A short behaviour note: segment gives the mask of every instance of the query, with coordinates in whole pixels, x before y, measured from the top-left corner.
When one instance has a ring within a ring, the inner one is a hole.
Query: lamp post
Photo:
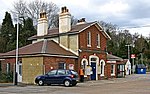
[[[17,71],[18,59],[18,41],[19,37],[18,39],[19,35],[19,21],[18,23],[19,17],[17,15],[17,30],[16,43],[16,58],[15,69],[15,73],[14,77],[15,75],[14,80],[14,85],[17,85],[18,81],[18,75]]]
[[[129,45],[124,45],[128,47],[128,58],[130,61],[130,46],[133,46],[130,44],[131,45],[127,44]]]
[[[128,58],[130,62],[130,46],[134,47],[134,45],[130,44],[131,45],[127,44],[129,45],[124,45],[128,47]],[[132,69],[132,73],[134,73],[134,59],[133,57]]]

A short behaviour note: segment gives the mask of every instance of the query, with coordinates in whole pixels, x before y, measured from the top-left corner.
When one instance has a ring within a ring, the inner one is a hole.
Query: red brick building
[[[38,21],[38,24],[37,35],[31,37],[28,39],[33,41],[33,43],[24,47],[20,48],[19,49],[19,60],[17,70],[19,75],[19,73],[21,73],[20,78],[20,82],[27,83],[33,83],[35,76],[45,73],[51,69],[72,69],[78,71],[79,71],[80,68],[84,69],[84,77],[91,80],[97,80],[112,77],[109,75],[111,72],[111,67],[107,62],[106,41],[110,39],[109,35],[105,32],[98,22],[93,22],[87,23],[84,18],[80,19],[77,24],[73,26],[71,26],[71,15],[66,7],[62,7],[61,12],[59,15],[59,28],[48,29],[47,19],[46,14],[45,12],[40,13],[40,17]],[[1,60],[1,65],[6,67],[5,68],[1,70],[5,71],[9,66],[7,66],[8,62],[12,67],[15,63],[15,50],[14,50],[3,54],[2,54],[0,58],[5,60]],[[28,79],[27,75],[31,75]]]

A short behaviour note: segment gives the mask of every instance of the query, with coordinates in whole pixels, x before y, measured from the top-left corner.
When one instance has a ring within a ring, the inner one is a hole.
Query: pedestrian
[[[81,69],[79,71],[80,78],[80,82],[84,82],[84,71],[85,70]]]

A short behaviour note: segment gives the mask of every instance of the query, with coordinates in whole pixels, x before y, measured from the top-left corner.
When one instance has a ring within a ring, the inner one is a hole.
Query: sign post
[[[134,75],[135,69],[134,62],[135,54],[131,54],[132,62],[132,72]]]

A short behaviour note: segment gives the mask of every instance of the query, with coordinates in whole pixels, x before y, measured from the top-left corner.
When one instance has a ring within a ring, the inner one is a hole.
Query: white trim
[[[85,62],[86,63],[84,67],[85,67],[84,72],[85,70],[84,75],[84,77],[87,77],[87,70],[88,60],[84,58],[81,60],[81,64],[83,67],[84,63],[83,65],[84,60]]]
[[[87,46],[90,47],[91,47],[91,32],[89,30],[87,33]]]
[[[17,77],[18,82],[22,82],[22,63],[18,63],[16,66],[16,72],[17,70],[18,79]],[[18,67],[21,67],[21,71],[20,69],[21,72],[21,76],[19,73],[19,70],[20,68]]]
[[[113,65],[113,72],[112,74],[111,72],[111,76],[115,76],[115,64],[111,64],[111,68],[112,68]],[[111,70],[112,70],[112,69],[111,69]]]
[[[102,33],[105,37],[108,37],[111,40],[111,38],[104,30],[100,25],[98,22],[96,22],[98,26],[96,26],[99,29],[99,31],[101,31],[104,32],[104,34]],[[101,30],[102,28],[103,30]],[[101,29],[100,28],[101,28]],[[105,35],[104,35],[105,34]]]
[[[104,76],[105,75],[105,61],[103,59],[100,60],[100,68],[101,68],[101,66],[102,66],[102,69],[99,70],[102,70],[102,72],[100,76]],[[103,63],[103,66],[102,66],[102,63]],[[102,69],[103,69],[103,70]]]
[[[35,54],[37,55],[31,54],[33,55],[19,55],[19,57],[24,57],[37,56],[49,56],[60,57],[64,57],[75,58],[79,58],[76,56],[71,56],[65,55],[67,56],[63,55],[57,55],[45,54]],[[15,57],[17,56],[4,56],[4,58]]]
[[[95,25],[99,29],[99,31],[101,31],[105,33],[102,33],[105,37],[108,37],[111,40],[111,37],[106,32],[102,30],[101,29],[103,29],[101,25],[96,21],[92,23],[90,25],[80,30],[79,33],[92,26]],[[97,26],[95,24],[97,24]],[[100,29],[101,28],[101,29]]]
[[[84,58],[81,60],[81,65],[83,65],[83,61],[86,61],[86,65],[88,65],[88,60]]]
[[[99,57],[95,55],[90,55],[89,58],[89,63],[91,66],[91,58],[96,58],[96,80],[98,80],[98,69],[99,61]]]
[[[95,22],[93,22],[93,23],[86,27],[80,30],[79,33],[92,26],[97,23]]]
[[[96,42],[97,48],[100,48],[100,41],[101,43],[100,38],[100,34],[97,34],[96,37]]]
[[[107,61],[107,63],[116,63],[116,61]]]
[[[8,74],[10,71],[10,63],[7,63],[6,66],[6,70]]]

